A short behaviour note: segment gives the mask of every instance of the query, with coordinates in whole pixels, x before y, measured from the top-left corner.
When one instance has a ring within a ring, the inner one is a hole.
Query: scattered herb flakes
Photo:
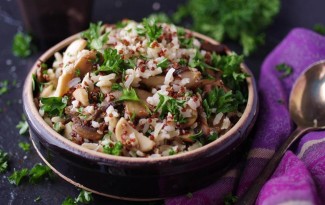
[[[235,204],[238,200],[238,197],[230,193],[231,194],[226,195],[224,199],[224,205],[231,205]]]
[[[102,22],[98,22],[97,24],[91,23],[89,29],[82,33],[82,37],[86,39],[87,39],[89,48],[92,49],[100,50],[108,40],[108,33],[106,33],[102,35],[103,30],[104,32],[104,27],[102,26]]]
[[[26,152],[30,151],[30,144],[25,142],[19,142],[19,144],[18,144],[21,149]]]
[[[22,33],[23,32],[19,32],[16,34],[15,35],[13,40],[12,51],[15,56],[24,58],[30,56],[32,53],[32,46],[31,44],[32,38],[30,35]]]
[[[67,105],[68,97],[66,96],[64,97],[55,97],[41,98],[41,104],[42,102],[41,108],[44,112],[50,116],[62,116],[63,113],[65,108]]]
[[[26,134],[29,128],[29,126],[26,120],[26,118],[23,114],[22,116],[22,120],[20,121],[19,122],[16,126],[17,129],[19,129],[19,134],[22,135]]]
[[[33,200],[35,201],[33,202],[38,202],[42,200],[41,196],[39,196]]]
[[[104,153],[113,155],[118,156],[120,155],[122,151],[123,145],[122,143],[118,141],[119,142],[117,142],[112,146],[108,145],[104,145],[103,147],[103,151]]]
[[[2,95],[8,92],[9,91],[8,87],[9,81],[8,80],[4,80],[0,82],[0,95]]]
[[[5,151],[0,150],[0,173],[4,173],[8,168],[8,162],[9,158],[8,153],[4,152]]]
[[[314,31],[322,35],[325,35],[325,25],[321,24],[315,24],[313,28]]]
[[[26,177],[27,177],[28,173],[28,169],[27,168],[23,168],[25,169],[22,169],[18,171],[14,171],[12,175],[8,177],[9,183],[11,184],[18,185],[16,186],[20,185],[21,181]]]
[[[285,78],[289,76],[293,73],[293,68],[289,65],[284,63],[280,63],[282,64],[278,64],[276,67],[276,70],[280,72],[281,74],[281,78]]]
[[[131,88],[127,89],[123,89],[122,91],[122,94],[120,98],[119,97],[119,101],[140,101],[140,100],[136,93],[135,89]]]
[[[87,204],[91,203],[93,201],[93,197],[91,192],[88,192],[84,190],[83,189],[75,200],[76,203],[80,203]]]
[[[54,176],[52,171],[47,165],[43,165],[39,163],[40,164],[35,164],[33,168],[29,171],[29,182],[34,184],[39,182],[41,180],[46,177],[48,177],[52,178]]]

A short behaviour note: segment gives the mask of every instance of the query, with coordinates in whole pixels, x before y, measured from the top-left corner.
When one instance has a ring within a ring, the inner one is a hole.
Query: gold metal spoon
[[[289,102],[289,109],[291,118],[297,126],[296,130],[293,132],[275,153],[261,173],[255,180],[253,184],[241,198],[239,199],[237,204],[246,205],[254,204],[259,192],[265,183],[270,177],[279,163],[285,152],[289,149],[291,145],[307,132],[325,129],[325,59],[309,66],[304,73],[302,73],[296,81],[291,92]]]

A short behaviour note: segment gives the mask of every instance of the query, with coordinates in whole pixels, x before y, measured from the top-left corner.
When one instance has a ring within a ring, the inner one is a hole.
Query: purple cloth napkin
[[[242,171],[238,170],[240,166],[231,170],[210,186],[195,192],[190,196],[181,196],[165,200],[167,205],[207,205],[224,204],[224,199],[227,194],[234,193],[239,197],[243,194],[263,168],[280,144],[287,138],[294,128],[289,116],[288,107],[288,102],[290,91],[294,82],[301,73],[311,64],[317,61],[325,58],[325,37],[319,35],[311,31],[299,28],[291,31],[286,37],[269,55],[263,63],[258,85],[260,104],[260,112],[255,126],[256,130],[253,137],[253,143],[246,162],[245,167]],[[325,204],[325,132],[313,132],[305,135],[299,142],[298,145],[287,152],[271,178],[263,187],[255,204],[272,205],[285,203],[292,204]],[[275,70],[276,65],[285,63],[293,67],[293,72],[289,77],[281,79],[281,73]]]

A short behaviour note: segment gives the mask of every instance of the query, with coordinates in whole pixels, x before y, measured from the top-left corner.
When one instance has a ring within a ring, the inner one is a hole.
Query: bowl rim
[[[215,148],[221,146],[229,140],[240,128],[240,127],[245,125],[246,121],[250,119],[252,112],[254,116],[257,114],[258,105],[257,104],[258,96],[255,79],[252,73],[244,63],[241,64],[241,70],[249,75],[246,79],[248,90],[248,98],[246,107],[241,117],[235,125],[223,135],[212,142],[197,149],[190,151],[173,155],[154,158],[148,157],[143,158],[143,157],[136,158],[130,157],[110,155],[85,148],[80,145],[76,144],[53,130],[44,120],[40,115],[34,103],[32,87],[32,76],[35,72],[39,63],[40,62],[44,62],[53,56],[55,52],[59,51],[65,48],[73,41],[81,37],[80,32],[65,39],[53,46],[38,58],[30,70],[26,77],[23,89],[23,100],[24,108],[28,121],[39,135],[50,134],[54,144],[72,153],[88,159],[96,159],[99,161],[108,161],[128,164],[149,163],[161,163],[168,162],[172,160],[177,160],[184,161],[205,155]],[[194,37],[216,45],[220,45],[220,43],[211,38],[199,33],[190,30]],[[60,145],[64,144],[70,148],[68,150]],[[227,54],[233,52],[229,50],[226,50]],[[41,129],[46,130],[46,133],[42,132]],[[253,118],[251,118],[250,124]]]

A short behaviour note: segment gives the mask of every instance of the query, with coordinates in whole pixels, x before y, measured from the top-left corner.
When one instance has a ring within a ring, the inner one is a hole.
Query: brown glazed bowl
[[[32,85],[32,74],[35,73],[39,61],[45,62],[53,57],[54,53],[65,49],[71,42],[79,37],[79,33],[64,40],[48,50],[42,55],[32,68],[25,81],[23,93],[23,99],[24,109],[29,122],[31,139],[35,148],[42,159],[52,170],[67,181],[81,188],[92,192],[98,194],[119,199],[141,201],[148,200],[154,200],[189,193],[212,183],[228,169],[231,164],[235,163],[237,158],[242,155],[241,148],[256,120],[258,108],[258,100],[256,84],[251,72],[245,65],[242,65],[242,70],[250,75],[247,79],[248,91],[249,91],[248,102],[244,112],[240,119],[226,134],[209,144],[195,150],[185,153],[159,158],[134,158],[109,155],[89,150],[78,145],[65,138],[53,130],[42,118],[39,114],[33,100]],[[220,44],[210,38],[200,34],[193,32],[194,36],[204,40],[213,44]]]

